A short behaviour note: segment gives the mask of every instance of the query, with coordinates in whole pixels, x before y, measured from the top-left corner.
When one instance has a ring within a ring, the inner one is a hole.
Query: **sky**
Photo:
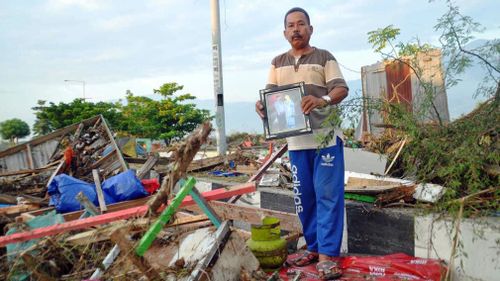
[[[85,97],[93,102],[123,99],[127,89],[138,95],[150,95],[165,82],[176,82],[185,86],[184,91],[202,99],[213,99],[210,6],[210,0],[146,0],[142,1],[122,0],[63,0],[15,1],[0,0],[0,122],[12,118],[19,118],[32,124],[35,118],[31,109],[40,100],[55,102],[67,102],[83,97],[83,83],[78,81],[85,81]],[[367,40],[367,32],[392,24],[401,29],[400,41],[407,41],[418,37],[420,41],[438,45],[439,34],[432,29],[437,20],[446,10],[445,1],[403,0],[296,1],[222,0],[220,4],[224,98],[226,102],[254,101],[258,99],[258,92],[265,84],[270,63],[273,57],[287,50],[289,46],[283,36],[283,15],[290,7],[301,6],[309,12],[314,30],[310,45],[329,50],[339,62],[346,80],[360,80],[360,67],[380,61],[380,56],[373,52]],[[479,39],[500,38],[500,22],[498,18],[499,0],[456,0],[463,14],[471,16],[485,27],[485,33],[475,35]]]

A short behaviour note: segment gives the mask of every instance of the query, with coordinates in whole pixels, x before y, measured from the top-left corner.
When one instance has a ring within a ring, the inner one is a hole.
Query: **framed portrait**
[[[301,105],[302,98],[306,94],[304,88],[304,82],[281,86],[268,89],[260,90],[260,98],[263,105],[264,105],[265,117],[263,121],[264,130],[266,139],[275,139],[299,135],[311,133],[312,129],[310,124],[309,117],[302,112]]]

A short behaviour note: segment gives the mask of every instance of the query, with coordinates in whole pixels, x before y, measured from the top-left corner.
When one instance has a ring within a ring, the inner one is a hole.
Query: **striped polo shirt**
[[[268,88],[301,82],[305,82],[305,89],[306,95],[312,95],[316,97],[320,97],[326,95],[332,90],[337,87],[343,87],[348,89],[347,85],[339,68],[337,61],[331,53],[325,50],[313,47],[313,51],[298,58],[297,59],[288,52],[279,55],[273,59],[266,88]],[[333,128],[321,128],[322,123],[333,110],[333,106],[327,106],[320,109],[314,109],[309,116],[313,130],[313,134],[291,137],[287,138],[289,150],[316,149],[320,144],[315,136],[321,134],[325,134]],[[341,136],[341,130],[336,128],[336,134]],[[330,145],[335,145],[335,137]]]

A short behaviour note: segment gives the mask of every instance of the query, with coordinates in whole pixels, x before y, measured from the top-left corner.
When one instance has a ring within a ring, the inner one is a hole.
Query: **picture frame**
[[[265,116],[263,119],[263,125],[266,140],[283,138],[288,137],[312,133],[312,129],[310,123],[309,116],[302,113],[301,104],[302,98],[306,95],[303,81],[299,83],[285,85],[268,89],[260,90],[260,99],[264,107]]]

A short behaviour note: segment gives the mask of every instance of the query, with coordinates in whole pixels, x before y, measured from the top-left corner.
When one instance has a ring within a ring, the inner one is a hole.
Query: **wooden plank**
[[[34,210],[39,209],[39,205],[35,204],[27,204],[23,205],[18,205],[9,207],[1,208],[0,209],[0,215],[6,215],[8,216],[17,215],[21,213]]]
[[[119,222],[119,226],[113,225],[102,227],[104,228],[95,229],[84,232],[79,233],[65,239],[65,241],[74,245],[84,245],[97,242],[109,240],[110,235],[112,231],[118,227],[128,226],[131,234],[133,234],[144,231],[151,223],[149,219],[137,219],[132,222],[120,223]],[[208,222],[208,219],[206,215],[194,215],[196,216],[191,216],[179,218],[175,219],[173,222],[166,225],[164,229],[168,229],[170,227],[179,227],[188,224],[203,222]]]
[[[86,197],[82,191],[77,194],[76,198],[88,213],[93,216],[100,214],[100,213],[96,206],[91,202],[90,201],[87,196]]]
[[[115,212],[108,213],[96,216],[49,226],[28,231],[0,237],[0,246],[4,246],[7,244],[25,241],[42,237],[49,236],[74,230],[83,229],[102,224],[124,219],[143,216],[148,210],[148,205],[137,207],[135,207]],[[201,195],[207,200],[214,200],[223,199],[240,194],[244,194],[256,191],[255,183],[247,183],[233,187],[228,190],[221,189],[205,192]],[[181,207],[191,205],[195,203],[191,196],[187,196],[181,204]],[[166,207],[164,205],[158,209],[161,211]]]
[[[29,169],[35,169],[31,146],[28,142],[26,145],[26,149],[28,165]]]
[[[346,187],[355,186],[355,187],[360,186],[383,186],[394,185],[399,184],[399,183],[392,181],[385,180],[381,179],[371,179],[354,177],[350,176],[347,181]]]
[[[47,183],[46,187],[49,187],[55,176],[63,169],[65,165],[65,161],[60,161],[59,165],[57,167],[53,173],[52,174]]]
[[[288,145],[286,143],[282,148],[269,158],[259,169],[247,182],[251,182],[259,180],[268,168],[275,162],[277,158],[281,157],[288,149]],[[232,197],[227,201],[233,204],[237,202],[241,196],[242,195],[240,195]]]
[[[262,224],[262,219],[267,216],[278,218],[280,222],[281,229],[298,233],[302,233],[302,227],[299,219],[296,214],[259,208],[247,206],[231,204],[231,203],[216,201],[210,201],[209,204],[222,220],[234,220],[241,221],[253,224]],[[191,206],[184,208],[191,211],[202,212],[196,204]]]
[[[113,151],[112,151],[91,165],[91,169],[95,169],[101,166],[105,162],[106,162],[110,159],[116,156],[117,155],[113,154]]]
[[[99,177],[98,170],[94,169],[93,168],[92,172],[96,188],[96,191],[98,199],[100,209],[100,213],[107,211],[107,207],[105,201],[103,192],[101,186],[101,182]]]
[[[281,157],[288,149],[288,145],[286,143],[282,148],[268,159],[259,169],[256,174],[253,175],[248,181],[250,182],[259,180],[268,168],[275,162],[277,158]]]
[[[147,160],[140,169],[137,173],[137,178],[141,180],[142,179],[143,179],[148,172],[155,166],[159,159],[159,155],[158,153],[154,153],[154,154],[149,156]]]
[[[389,191],[390,190],[392,190],[396,188],[405,186],[406,185],[398,184],[391,184],[393,185],[375,186],[345,186],[345,192],[355,193],[370,194],[376,194]]]
[[[10,195],[6,194],[0,194],[0,203],[4,204],[8,204],[17,205],[17,197],[15,196]]]
[[[237,165],[236,168],[236,172],[247,174],[251,175],[256,173],[259,170],[256,167],[247,165]]]
[[[55,167],[53,166],[50,166],[46,167],[33,169],[21,170],[9,172],[2,173],[1,172],[0,177],[11,176],[19,175],[28,174],[38,173],[53,169],[55,169]],[[58,163],[57,161],[56,163]]]
[[[72,141],[73,145],[73,149],[75,149],[75,143],[79,138],[84,127],[85,126],[83,122],[81,123],[79,123],[77,128],[73,135],[73,137],[71,141]]]
[[[105,121],[103,116],[101,115],[100,114],[100,118],[104,120],[101,121],[102,124],[100,125],[104,127],[110,141],[114,149],[114,151],[113,153],[117,156],[122,167],[122,171],[124,171],[128,170],[128,166],[123,157],[116,143],[110,130]]]
[[[187,169],[188,172],[194,172],[203,170],[211,168],[221,164],[224,163],[225,157],[223,156],[215,156],[215,157],[200,159],[195,160],[190,163]]]
[[[146,163],[147,159],[143,158],[131,157],[124,157],[125,161],[131,164],[144,164]],[[172,162],[172,159],[171,159],[167,157],[159,157],[158,162],[157,160],[157,165],[167,165]]]
[[[28,213],[24,213],[20,214],[21,219],[20,220],[20,221],[25,222],[26,222],[36,217],[32,215],[31,215]],[[16,217],[16,221],[18,221],[18,217]]]

